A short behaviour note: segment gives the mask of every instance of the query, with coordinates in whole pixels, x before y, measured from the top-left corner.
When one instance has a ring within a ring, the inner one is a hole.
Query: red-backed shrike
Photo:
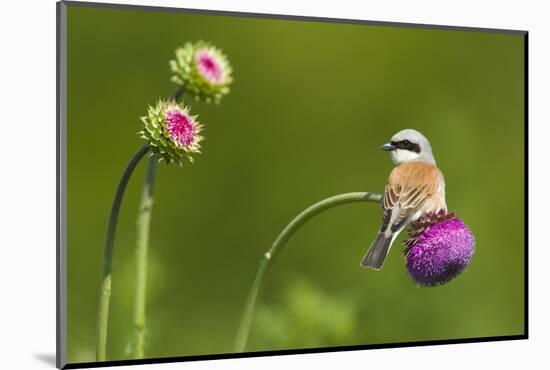
[[[431,212],[447,211],[445,199],[445,184],[443,174],[437,167],[429,141],[418,131],[411,129],[406,129],[399,132],[392,137],[391,142],[383,145],[382,149],[390,151],[392,160],[396,166],[391,172],[384,192],[382,208],[382,226],[376,238],[361,262],[361,266],[378,270],[382,267],[385,258],[393,242],[397,236],[405,227],[419,219],[423,214]]]

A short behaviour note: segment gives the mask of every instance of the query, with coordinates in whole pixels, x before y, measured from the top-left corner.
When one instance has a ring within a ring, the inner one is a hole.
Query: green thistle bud
[[[159,162],[164,161],[169,164],[175,162],[181,165],[187,160],[193,162],[192,154],[196,153],[200,153],[200,142],[204,138],[198,134],[202,131],[203,126],[197,122],[197,116],[191,116],[188,108],[182,104],[178,104],[173,101],[160,101],[154,106],[149,106],[147,115],[141,118],[144,128],[137,134],[142,138],[148,141],[151,147],[152,153],[158,158]]]
[[[211,102],[219,103],[222,97],[230,92],[229,86],[233,80],[232,75],[232,69],[227,58],[220,50],[205,42],[200,41],[194,44],[189,42],[175,51],[176,59],[170,61],[170,66],[173,73],[172,81],[184,87],[187,93],[194,95],[196,99]]]

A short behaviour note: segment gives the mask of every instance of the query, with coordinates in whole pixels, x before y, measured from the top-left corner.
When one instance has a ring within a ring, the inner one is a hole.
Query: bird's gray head
[[[406,129],[397,133],[391,138],[391,142],[383,145],[382,149],[389,151],[391,151],[391,156],[392,160],[396,165],[404,162],[415,161],[434,163],[435,165],[435,160],[433,156],[431,146],[427,138],[417,131],[413,129]]]

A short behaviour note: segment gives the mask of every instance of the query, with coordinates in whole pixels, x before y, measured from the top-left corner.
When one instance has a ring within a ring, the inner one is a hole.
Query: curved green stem
[[[273,243],[270,249],[264,255],[260,262],[260,266],[248,296],[245,308],[237,334],[234,348],[235,352],[244,352],[246,347],[251,327],[254,312],[258,296],[263,282],[273,262],[296,231],[308,221],[317,215],[328,209],[344,204],[356,202],[374,202],[378,203],[382,200],[382,195],[375,193],[355,192],[351,193],[342,194],[327,198],[311,206],[302,212],[296,217],[286,226]]]
[[[131,176],[136,166],[149,150],[149,146],[147,143],[135,154],[128,164],[121,178],[117,188],[110,213],[106,238],[101,275],[99,304],[97,321],[96,356],[97,361],[105,361],[106,357],[106,348],[108,325],[110,298],[111,296],[112,270],[114,250],[114,242],[120,209],[125,190]]]

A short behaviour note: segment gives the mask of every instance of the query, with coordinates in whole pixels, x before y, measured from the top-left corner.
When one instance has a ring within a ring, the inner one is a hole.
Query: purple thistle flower
[[[146,116],[141,117],[145,127],[137,134],[142,138],[148,141],[151,148],[152,153],[155,154],[159,161],[164,161],[169,164],[173,162],[183,165],[185,160],[193,161],[193,155],[200,153],[201,146],[200,142],[204,139],[200,134],[204,127],[197,120],[197,116],[191,115],[189,107],[172,101],[160,101],[154,106],[150,106]]]
[[[407,271],[415,282],[422,286],[431,287],[447,283],[461,273],[469,264],[475,249],[475,241],[470,231],[460,218],[453,214],[440,213],[428,216],[429,221],[422,221],[413,226],[409,234],[412,238],[406,241],[408,247],[405,253]]]
[[[208,81],[212,84],[218,84],[222,82],[222,72],[223,64],[219,57],[215,53],[208,49],[204,48],[196,51],[195,56],[195,62],[197,66],[197,69],[202,76]]]
[[[166,124],[166,128],[171,138],[178,147],[188,147],[195,142],[195,128],[196,124],[193,118],[189,114],[187,109],[182,111],[178,109],[173,109],[166,112],[165,116]]]
[[[199,41],[195,43],[187,43],[175,51],[175,59],[170,61],[170,67],[173,73],[172,81],[185,88],[186,93],[200,100],[219,103],[223,97],[229,93],[231,84],[233,80],[231,66],[226,56],[221,50],[206,42]]]

